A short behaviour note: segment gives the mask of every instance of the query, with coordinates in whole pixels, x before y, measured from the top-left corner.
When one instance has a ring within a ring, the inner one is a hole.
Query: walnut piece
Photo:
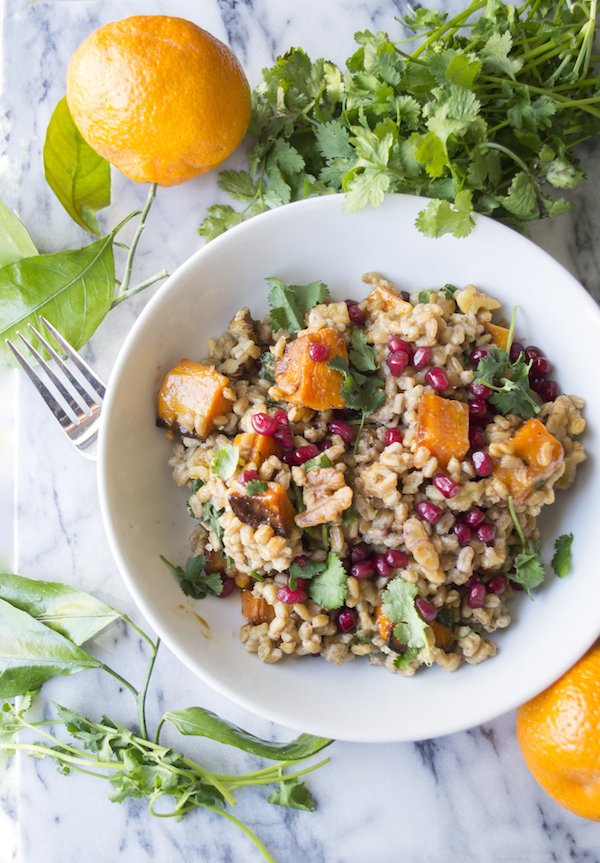
[[[303,491],[303,499],[307,510],[295,516],[296,525],[301,528],[305,528],[335,521],[343,511],[351,506],[353,497],[352,489],[345,482],[344,474],[333,467],[312,470],[306,476]]]

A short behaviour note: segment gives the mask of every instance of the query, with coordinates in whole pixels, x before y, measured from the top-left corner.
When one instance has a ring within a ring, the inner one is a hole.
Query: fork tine
[[[68,391],[60,379],[54,372],[35,347],[24,337],[20,331],[17,331],[17,335],[35,358],[50,380],[53,384],[68,407],[73,413],[74,417],[78,417],[82,410],[81,406],[77,403],[73,397]]]
[[[90,367],[68,342],[44,316],[40,316],[40,319],[44,325],[63,349],[69,358],[80,371],[86,380],[93,388],[101,401],[105,395],[105,386]]]
[[[73,424],[71,419],[66,414],[61,406],[43,382],[33,370],[23,356],[11,341],[7,339],[6,343],[19,363],[54,415],[65,432]]]
[[[83,400],[88,408],[94,407],[98,403],[80,383],[59,355],[50,344],[30,322],[28,325],[34,335],[45,348],[57,364],[71,385]],[[55,379],[55,385],[60,386]],[[34,350],[28,345],[32,351]]]

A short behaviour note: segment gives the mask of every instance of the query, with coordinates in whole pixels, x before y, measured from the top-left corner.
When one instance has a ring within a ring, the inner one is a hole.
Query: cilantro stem
[[[133,262],[137,247],[145,226],[148,214],[156,194],[157,184],[153,182],[150,186],[146,202],[140,214],[140,220],[137,226],[126,260],[124,275],[121,286],[120,295],[126,293],[129,287],[133,266]]]
[[[515,329],[518,306],[514,306],[511,317],[511,321],[507,337],[507,341],[505,351],[510,360],[510,353],[514,338]]]
[[[516,513],[512,496],[508,496],[508,507],[510,515],[521,542],[522,546],[525,547],[526,541],[521,525]]]
[[[129,690],[137,701],[138,695],[138,690],[128,681],[124,678],[117,672],[109,666],[104,663],[100,663],[99,668],[103,670],[112,676],[123,686]]]
[[[235,825],[247,836],[248,836],[263,856],[267,863],[277,863],[269,853],[265,846],[252,830],[230,813],[226,811],[213,806],[204,805],[205,808],[218,814],[225,818]]]
[[[110,761],[106,762],[85,757],[85,758],[73,756],[63,753],[58,752],[45,746],[33,743],[26,743],[10,742],[8,743],[0,743],[0,751],[21,751],[26,752],[36,757],[49,757],[57,761],[71,765],[79,769],[79,765],[84,764],[88,766],[120,772],[124,772],[127,768],[118,761]]]
[[[136,701],[138,716],[138,721],[141,733],[146,739],[148,736],[146,722],[145,707],[147,691],[161,640],[157,638],[156,644],[151,646],[151,655],[147,665],[146,671],[141,688],[136,697]]]
[[[223,783],[212,774],[203,768],[198,764],[192,760],[182,756],[182,762],[191,769],[196,772],[219,791],[230,805],[235,805],[235,799]]]
[[[283,768],[291,762],[280,762],[268,768],[271,772],[271,776],[259,776],[255,779],[250,778],[240,781],[236,778],[227,785],[231,789],[235,789],[243,787],[273,784],[275,781],[290,781],[301,777],[318,769],[328,763],[331,759],[327,758],[315,764],[304,768],[293,773],[283,773]],[[252,776],[252,774],[248,774],[245,776]]]

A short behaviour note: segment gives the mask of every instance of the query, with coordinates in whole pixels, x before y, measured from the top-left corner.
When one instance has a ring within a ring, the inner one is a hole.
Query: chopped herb
[[[350,361],[355,368],[362,372],[369,372],[376,371],[378,367],[375,358],[375,348],[367,343],[366,335],[363,330],[353,329],[350,337],[351,347],[349,354]]]
[[[204,481],[198,478],[196,478],[191,481],[191,489],[193,493],[197,493],[203,486],[205,484]]]
[[[222,547],[222,540],[224,531],[219,522],[219,518],[223,511],[224,510],[219,510],[209,501],[204,504],[202,510],[202,520],[210,531],[213,533],[219,542],[220,547]]]
[[[457,286],[447,283],[440,290],[441,294],[442,292],[447,299],[452,299],[457,290],[458,290]]]
[[[459,289],[455,286],[448,283],[438,290],[436,289],[428,289],[419,291],[418,296],[418,303],[427,303],[431,302],[432,295],[438,293],[443,295],[447,299],[452,299],[454,294]]]
[[[453,625],[454,620],[453,617],[452,612],[449,608],[443,607],[438,611],[437,617],[437,621],[442,625],[449,628]]]
[[[382,610],[384,615],[394,623],[394,636],[399,643],[417,651],[429,646],[425,635],[427,624],[419,615],[414,602],[419,592],[417,586],[405,581],[401,577],[396,577],[388,582],[382,596]]]
[[[371,643],[372,639],[372,632],[365,630],[358,630],[354,636],[354,640],[359,643]]]
[[[205,573],[206,557],[202,554],[188,557],[184,567],[172,563],[162,555],[160,556],[162,561],[169,566],[174,573],[184,594],[195,599],[202,599],[209,595],[219,596],[223,588],[223,582],[219,573]]]
[[[342,523],[345,525],[349,525],[353,523],[357,520],[358,516],[356,510],[352,504],[351,506],[342,513]]]
[[[404,653],[398,655],[394,660],[394,666],[399,669],[404,669],[408,667],[412,661],[414,661],[419,655],[421,648],[415,647],[408,647]]]
[[[432,290],[421,290],[418,294],[418,303],[429,303],[433,292]]]
[[[226,445],[213,455],[211,469],[213,474],[224,481],[229,480],[234,474],[239,464],[240,454],[239,450],[236,446],[230,445]]]
[[[341,357],[336,357],[328,363],[329,367],[340,371],[344,377],[340,388],[340,392],[348,408],[359,411],[361,415],[359,429],[355,440],[354,451],[356,451],[363,427],[366,420],[371,414],[379,408],[386,398],[382,390],[384,383],[381,379],[373,375],[368,376],[356,371],[351,370],[347,362]]]
[[[348,593],[347,574],[339,557],[333,552],[329,552],[325,568],[310,581],[309,593],[312,600],[324,608],[329,609],[335,609],[341,607],[344,603]]]
[[[324,454],[320,454],[304,463],[303,465],[305,473],[308,473],[313,470],[318,469],[330,467],[332,466],[332,463],[328,456]]]
[[[572,545],[574,537],[572,533],[560,535],[555,541],[554,546],[554,554],[551,563],[553,569],[557,576],[562,578],[568,575],[571,571],[572,559]]]
[[[515,313],[514,311],[509,334],[508,352],[498,347],[491,349],[490,353],[479,361],[475,373],[474,383],[483,384],[494,391],[489,401],[503,416],[513,412],[525,419],[529,419],[536,415],[540,409],[529,383],[529,371],[531,367],[531,361],[527,361],[522,353],[514,362],[510,361],[509,351],[514,331]]]
[[[510,573],[509,578],[513,581],[523,586],[529,598],[533,598],[531,591],[543,582],[545,575],[544,565],[541,560],[539,543],[525,538],[524,534],[516,513],[512,497],[509,497],[508,502],[509,511],[521,543],[522,551],[514,558],[514,572]]]
[[[327,562],[312,561],[308,560],[304,566],[296,563],[292,563],[289,569],[289,577],[288,582],[290,589],[295,590],[297,587],[297,579],[309,580],[321,573],[327,568]]]
[[[269,317],[273,330],[284,329],[291,333],[297,332],[304,327],[304,317],[306,312],[313,307],[330,299],[329,290],[323,282],[317,281],[303,285],[287,285],[277,278],[268,278],[267,281],[271,288],[269,299],[270,312]]]
[[[301,780],[296,778],[280,782],[279,789],[271,792],[267,799],[268,803],[294,809],[305,811],[314,811],[316,808],[316,803],[311,793]]]
[[[268,488],[267,482],[256,479],[254,479],[247,482],[244,487],[247,495],[252,496],[266,492]]]
[[[260,358],[260,368],[258,373],[258,377],[273,383],[275,382],[274,363],[275,358],[271,352],[267,351],[262,354]]]

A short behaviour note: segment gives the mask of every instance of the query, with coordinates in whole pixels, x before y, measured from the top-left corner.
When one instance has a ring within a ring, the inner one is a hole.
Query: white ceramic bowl
[[[152,299],[127,338],[112,374],[104,410],[100,444],[99,479],[102,513],[113,554],[134,600],[169,648],[203,680],[249,710],[296,729],[352,741],[397,741],[429,738],[470,727],[510,710],[552,682],[583,653],[599,633],[600,582],[597,557],[598,471],[594,456],[579,470],[576,483],[542,518],[544,558],[550,562],[553,539],[562,532],[574,531],[574,572],[561,581],[550,574],[532,603],[521,596],[512,605],[513,625],[494,637],[500,648],[496,659],[449,674],[436,667],[406,679],[358,660],[338,668],[316,658],[292,659],[265,666],[237,640],[242,618],[237,597],[188,602],[158,555],[184,562],[193,524],[186,511],[186,490],[176,487],[167,464],[172,446],[155,426],[155,397],[163,375],[184,356],[199,358],[205,355],[207,337],[220,334],[236,310],[246,305],[259,317],[267,311],[268,275],[298,284],[322,278],[336,298],[363,297],[362,273],[377,269],[406,289],[473,282],[504,302],[506,310],[519,304],[517,334],[545,349],[555,366],[562,389],[588,399],[585,444],[591,454],[597,452],[600,409],[594,357],[600,342],[600,320],[596,306],[580,285],[552,258],[517,233],[481,216],[468,239],[427,239],[414,228],[414,219],[424,200],[407,196],[389,196],[381,208],[345,215],[342,195],[295,203],[257,217],[208,244],[181,266]],[[202,701],[191,678],[188,700]],[[203,627],[193,610],[208,623]]]

